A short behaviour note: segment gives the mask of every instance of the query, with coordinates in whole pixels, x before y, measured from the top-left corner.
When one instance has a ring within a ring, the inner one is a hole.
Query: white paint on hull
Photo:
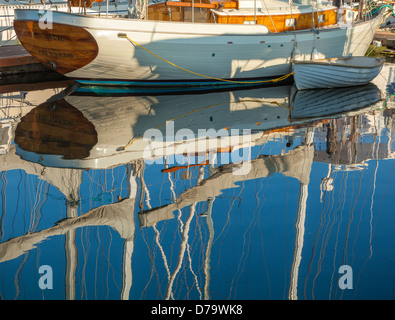
[[[166,22],[123,19],[95,18],[55,12],[54,21],[58,23],[79,26],[89,31],[97,41],[99,52],[96,58],[85,66],[66,75],[72,78],[81,79],[112,80],[145,81],[187,81],[208,80],[203,77],[180,69],[166,62],[136,46],[127,39],[117,35],[125,34],[132,40],[159,56],[185,69],[210,77],[232,79],[268,78],[280,76],[291,72],[291,59],[296,43],[303,59],[310,59],[312,51],[315,47],[322,58],[351,55],[364,55],[382,19],[382,15],[372,20],[358,23],[352,28],[321,28],[318,34],[311,31],[299,31],[295,33],[267,33],[267,27],[256,25],[205,24],[182,22]],[[24,10],[16,12],[18,19],[37,19],[37,12]]]

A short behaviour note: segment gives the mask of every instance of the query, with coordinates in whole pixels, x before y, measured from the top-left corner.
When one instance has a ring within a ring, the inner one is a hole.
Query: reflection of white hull
[[[330,59],[311,61],[295,61],[293,66],[295,83],[298,89],[299,90],[308,89],[327,88],[348,87],[362,85],[368,83],[378,76],[384,64],[384,60],[368,57],[348,57],[341,59]]]
[[[71,95],[64,98],[66,102],[80,111],[94,126],[97,132],[98,143],[90,150],[90,155],[83,159],[69,160],[57,155],[49,155],[27,152],[18,146],[16,151],[22,158],[41,163],[49,166],[81,168],[104,168],[129,162],[133,160],[144,159],[149,161],[176,154],[183,154],[189,150],[204,155],[207,151],[217,152],[218,149],[243,148],[243,142],[249,142],[249,137],[244,140],[240,137],[243,129],[266,130],[289,125],[289,111],[288,107],[290,86],[283,86],[264,91],[260,90],[251,90],[231,92],[219,92],[194,95],[132,96],[128,97],[84,96]],[[144,136],[147,131],[156,127],[161,133],[153,143],[149,138]],[[197,143],[199,130],[207,130],[208,140],[202,139]],[[261,138],[264,134],[260,130],[251,138],[255,140]],[[217,133],[227,134],[224,139],[218,138]],[[190,136],[184,140],[181,133],[186,133]],[[235,135],[235,139],[231,141],[227,138],[231,135]],[[174,119],[172,123],[166,126],[167,121]],[[55,109],[52,114],[57,114]]]
[[[91,146],[87,157],[79,159],[65,159],[67,148],[60,149],[63,154],[46,154],[38,149],[34,152],[22,149],[21,145],[17,145],[17,154],[24,159],[51,167],[88,168],[106,168],[141,159],[149,161],[158,160],[176,155],[203,156],[210,152],[229,152],[229,147],[233,151],[249,146],[260,145],[273,139],[282,139],[286,136],[298,136],[298,131],[289,126],[296,125],[302,129],[304,124],[309,125],[311,120],[300,119],[290,117],[291,96],[296,89],[292,86],[277,87],[249,90],[191,95],[135,96],[118,97],[69,95],[63,99],[69,105],[81,112],[82,118],[73,122],[77,128],[77,123],[91,123],[97,133],[97,143]],[[344,91],[331,90],[327,95],[327,100],[342,101],[343,109],[348,112],[354,107],[359,109],[363,103],[356,103],[356,99],[363,100],[366,91],[352,92],[353,100],[352,107],[348,107]],[[315,120],[319,121],[331,117],[330,110],[315,111]],[[315,89],[307,100],[308,104],[318,104],[321,97]],[[43,113],[39,113],[42,119],[56,117],[57,109],[51,111],[43,109]],[[303,111],[303,99],[297,97],[302,92],[296,92],[294,105]],[[375,91],[377,100],[371,99],[370,104],[379,100],[378,87],[372,87],[370,91],[373,96]],[[53,138],[60,141],[66,140],[54,129]],[[69,131],[80,136],[82,141],[87,134]],[[148,130],[156,128],[154,136],[148,134]],[[244,135],[243,129],[251,129],[251,134]],[[44,142],[35,141],[40,147],[44,147]],[[25,143],[28,148],[32,143],[28,139]],[[25,133],[25,137],[35,136],[35,134]],[[150,137],[156,137],[152,142]],[[220,138],[218,134],[225,134]],[[235,139],[228,139],[231,135]],[[167,122],[173,119],[172,124]],[[174,165],[183,165],[178,162]]]
[[[336,27],[321,28],[318,35],[311,31],[296,31],[296,33],[266,33],[260,25],[203,24],[183,22],[141,21],[126,19],[115,19],[93,18],[62,13],[54,13],[53,20],[61,28],[73,27],[86,30],[93,38],[92,42],[97,45],[98,53],[90,62],[74,70],[65,72],[67,76],[92,84],[141,85],[160,85],[217,82],[214,78],[245,80],[271,78],[285,75],[291,72],[291,60],[296,42],[302,58],[310,59],[312,51],[315,47],[323,58],[349,55],[364,55],[373,38],[376,29],[382,21],[382,14],[369,21],[357,23],[352,29]],[[23,21],[37,21],[37,15],[35,11],[22,10],[17,12],[17,19]],[[128,40],[124,35],[159,56],[180,66],[185,70],[178,68],[142,49]],[[46,57],[35,57],[41,61],[53,53],[46,51]],[[62,62],[59,58],[55,64],[55,71]],[[69,41],[72,45],[78,39]],[[57,57],[64,53],[56,53]],[[46,61],[47,65],[51,65],[50,61]]]

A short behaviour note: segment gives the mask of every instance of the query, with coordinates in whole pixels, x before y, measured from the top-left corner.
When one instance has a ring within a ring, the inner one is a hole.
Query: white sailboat
[[[298,59],[310,59],[313,52],[318,52],[319,58],[327,58],[351,55],[364,55],[379,25],[389,14],[388,8],[383,8],[370,19],[353,20],[350,24],[344,23],[344,16],[336,17],[338,8],[326,2],[313,2],[307,8],[305,4],[276,1],[269,8],[247,0],[210,2],[195,5],[193,12],[197,9],[205,9],[200,19],[186,15],[184,7],[191,8],[193,4],[181,2],[173,8],[169,3],[155,4],[148,7],[144,20],[122,18],[82,16],[63,12],[51,12],[51,29],[44,30],[40,27],[41,17],[37,10],[16,10],[15,28],[19,39],[27,51],[40,61],[56,71],[85,84],[98,85],[188,86],[243,84],[261,84],[282,81],[292,74],[291,58],[298,55]],[[176,14],[183,6],[183,15]]]

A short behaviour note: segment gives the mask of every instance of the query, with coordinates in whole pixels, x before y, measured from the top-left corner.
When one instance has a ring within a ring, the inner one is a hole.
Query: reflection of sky
[[[328,174],[328,164],[313,162],[309,184],[303,249],[298,278],[298,299],[393,299],[395,256],[394,219],[392,201],[394,182],[394,160],[370,160],[363,170],[332,172],[334,190],[320,193],[321,179]],[[236,188],[226,189],[214,200],[212,214],[214,229],[214,237],[210,258],[209,292],[212,299],[287,299],[293,258],[299,193],[299,180],[277,173],[268,177],[239,182]],[[66,216],[66,197],[45,181],[19,170],[1,172],[1,185],[2,225],[1,242],[32,232],[48,229]],[[164,299],[168,281],[167,264],[171,274],[176,268],[181,236],[180,225],[185,226],[190,211],[188,206],[179,211],[174,212],[175,218],[157,223],[156,228],[140,228],[136,218],[136,230],[132,263],[133,281],[130,293],[130,299]],[[66,275],[65,235],[50,237],[32,250],[17,258],[0,264],[0,291],[2,299],[64,299]],[[119,299],[122,283],[123,240],[115,230],[107,226],[79,228],[75,240],[78,252],[75,288],[76,299]],[[206,217],[198,216],[207,210],[207,202],[198,202],[190,226],[188,243],[183,262],[173,285],[174,299],[200,299],[204,294],[205,278],[204,262],[209,235]],[[127,197],[126,166],[120,166],[112,169],[83,171],[80,193],[79,215],[99,206],[115,202],[118,195]],[[196,184],[198,168],[191,169],[191,179],[182,179],[182,171],[169,174],[159,172],[164,165],[153,164],[146,167],[144,176],[150,195],[149,205],[154,208],[173,202],[169,178],[171,177],[177,195]],[[53,268],[54,280],[53,289],[43,291],[38,288],[38,267],[45,264]],[[339,266],[349,264],[353,269],[353,289],[342,291],[337,285]],[[261,154],[281,154],[286,142],[280,140],[252,148],[252,159]],[[292,148],[300,144],[297,138]],[[148,208],[144,198],[144,211]],[[136,213],[140,211],[136,202]],[[162,249],[166,259],[166,264],[162,255]],[[205,168],[205,178],[209,171]]]

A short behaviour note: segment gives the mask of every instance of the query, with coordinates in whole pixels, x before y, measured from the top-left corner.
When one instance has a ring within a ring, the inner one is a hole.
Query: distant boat
[[[358,56],[354,57],[353,56],[336,58],[299,61],[295,60],[293,62],[293,67],[295,84],[298,90],[324,88],[330,88],[347,87],[363,85],[368,83],[378,76],[384,64],[384,60],[380,58]]]
[[[356,18],[348,24],[337,16],[338,7],[322,2],[317,9],[315,2],[310,5],[285,1],[271,1],[268,11],[260,1],[204,1],[208,3],[174,2],[170,1],[149,5],[144,19],[131,19],[123,17],[93,17],[53,11],[51,29],[44,30],[39,27],[40,17],[38,10],[16,10],[15,30],[21,43],[29,53],[41,62],[56,71],[87,85],[138,86],[187,86],[279,83],[292,74],[291,57],[296,56],[302,59],[311,59],[312,52],[318,51],[320,58],[326,58],[350,55],[364,55],[373,39],[374,32],[390,13],[386,7],[368,18]]]

